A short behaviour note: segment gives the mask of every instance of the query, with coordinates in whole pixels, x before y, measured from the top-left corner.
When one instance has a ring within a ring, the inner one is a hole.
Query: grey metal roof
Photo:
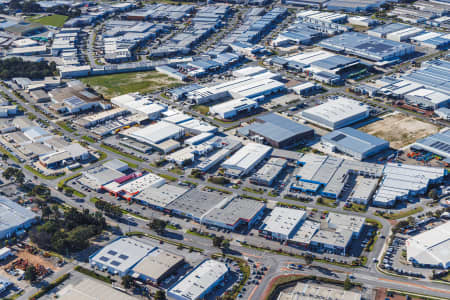
[[[382,139],[349,127],[347,127],[340,129],[336,130],[323,136],[322,137],[322,141],[337,145],[341,145],[345,147],[345,148],[349,148],[353,151],[359,153],[365,153],[371,150],[376,147],[386,144],[388,145],[388,142]]]
[[[37,215],[30,210],[4,197],[0,197],[0,235],[4,232],[8,231],[13,228],[18,228],[24,224],[37,217]]]
[[[314,130],[309,127],[298,123],[273,113],[271,113],[257,118],[261,123],[256,122],[249,125],[249,129],[257,134],[271,139],[275,141],[280,142],[298,134],[303,134]]]

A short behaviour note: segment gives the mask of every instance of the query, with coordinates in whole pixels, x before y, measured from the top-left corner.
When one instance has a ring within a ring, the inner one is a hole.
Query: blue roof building
[[[346,127],[334,131],[321,137],[321,140],[323,144],[331,145],[334,149],[351,156],[359,160],[362,160],[389,148],[389,142],[350,127]]]
[[[238,129],[238,132],[243,135],[250,136],[258,136],[263,137],[268,144],[276,148],[288,148],[293,147],[314,136],[314,130],[307,126],[303,125],[274,113],[271,113],[257,118],[256,121],[248,126]]]
[[[414,145],[414,147],[428,151],[436,154],[441,156],[445,158],[450,158],[450,129],[442,133],[438,133],[417,141]]]

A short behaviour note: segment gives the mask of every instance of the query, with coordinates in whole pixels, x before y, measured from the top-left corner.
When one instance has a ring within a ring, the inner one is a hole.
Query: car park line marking
[[[433,288],[418,284],[408,282],[404,282],[395,280],[382,278],[378,278],[378,280],[395,283],[397,284],[408,285],[415,287],[424,289],[436,292],[450,294],[450,291],[448,290],[444,290]]]

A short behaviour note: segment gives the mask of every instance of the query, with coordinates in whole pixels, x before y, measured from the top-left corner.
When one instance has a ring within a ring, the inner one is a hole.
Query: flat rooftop
[[[261,229],[262,230],[283,235],[288,237],[293,234],[293,232],[300,222],[302,222],[306,216],[306,212],[301,210],[279,207],[275,207],[267,218],[265,219]]]
[[[6,232],[12,228],[20,227],[23,224],[28,222],[33,219],[38,217],[38,215],[34,213],[30,210],[4,197],[0,197],[0,232]]]
[[[143,275],[157,281],[160,279],[175,266],[179,264],[184,260],[184,256],[177,255],[161,249],[157,249],[149,254],[143,259],[133,268],[133,272]]]
[[[261,202],[249,199],[243,198],[233,198],[232,200],[225,203],[216,207],[207,213],[204,219],[232,226],[236,225],[239,221],[250,222],[265,206],[265,204]]]

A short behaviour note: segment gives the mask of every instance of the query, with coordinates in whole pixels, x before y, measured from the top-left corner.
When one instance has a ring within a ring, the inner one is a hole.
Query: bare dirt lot
[[[385,116],[380,120],[359,128],[362,131],[386,140],[389,141],[392,148],[397,149],[404,147],[416,141],[417,140],[438,132],[440,128],[430,123],[429,124],[414,117],[405,115],[400,113],[393,113]]]
[[[51,258],[47,259],[39,255],[36,255],[24,250],[16,252],[16,256],[17,256],[16,260],[21,259],[26,260],[31,264],[36,265],[38,264],[44,266],[45,268],[49,268],[53,270],[54,271],[58,271],[59,269],[52,261],[51,263]]]

